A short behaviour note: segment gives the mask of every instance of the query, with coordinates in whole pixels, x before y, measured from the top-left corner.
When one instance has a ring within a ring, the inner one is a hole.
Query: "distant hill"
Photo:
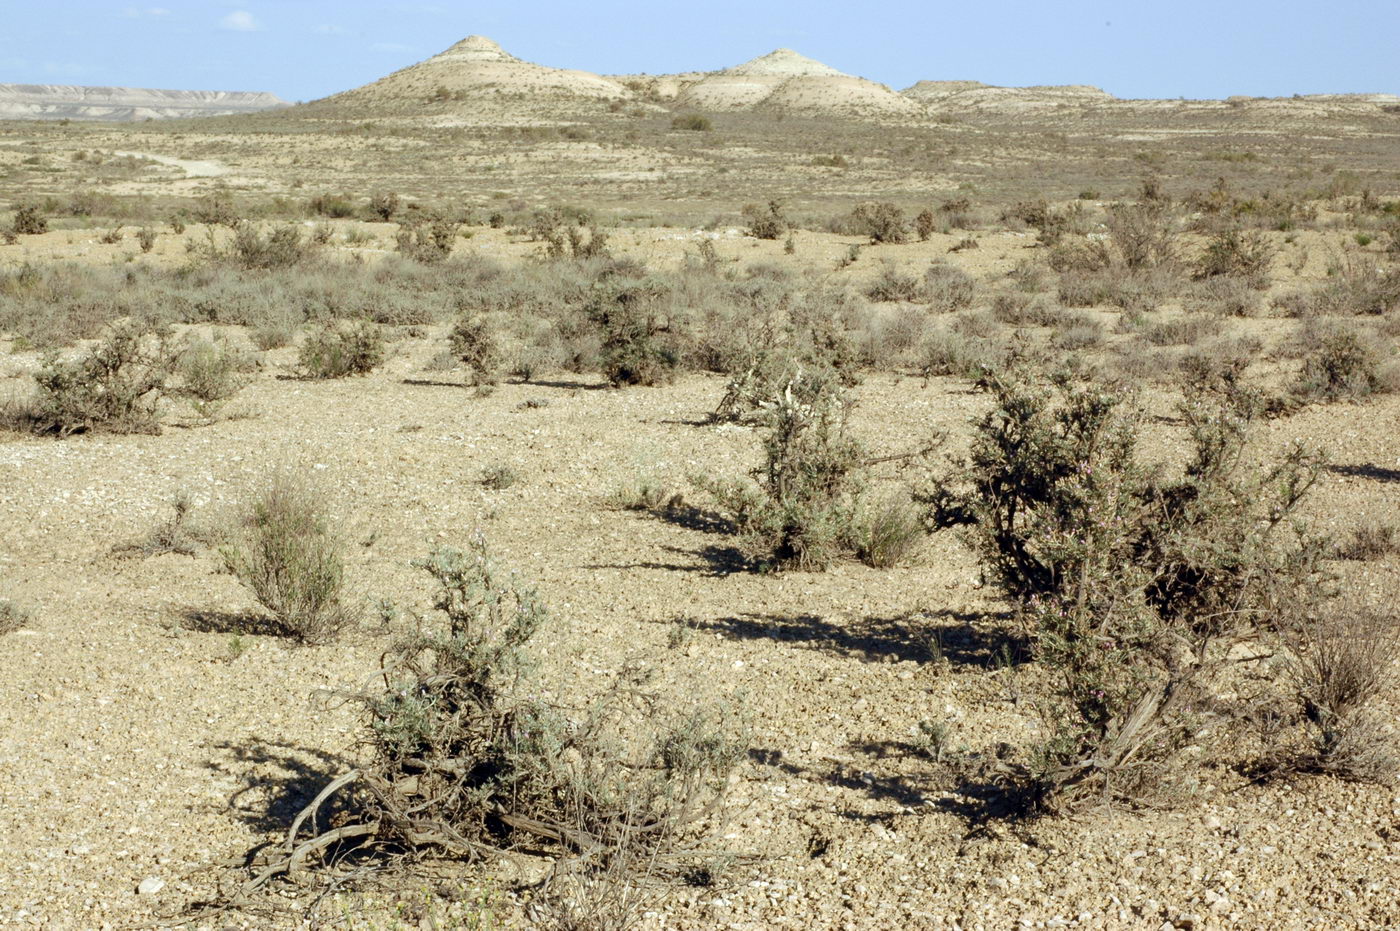
[[[593,73],[542,66],[513,57],[491,39],[474,34],[433,57],[370,83],[296,108],[287,115],[314,118],[394,118],[425,119],[441,125],[532,123],[558,121],[579,113],[596,113],[615,101],[631,101],[635,94],[617,81]]]
[[[678,104],[700,110],[720,112],[746,111],[786,113],[814,116],[827,115],[854,118],[920,118],[926,116],[926,109],[916,101],[899,95],[884,85],[847,74],[788,49],[780,49],[740,65],[710,74],[688,85],[675,97]]]
[[[61,119],[124,122],[145,120],[228,115],[264,111],[290,106],[287,102],[270,93],[210,91],[189,91],[116,87],[93,87],[61,85],[0,84],[0,119],[39,120],[57,120]]]

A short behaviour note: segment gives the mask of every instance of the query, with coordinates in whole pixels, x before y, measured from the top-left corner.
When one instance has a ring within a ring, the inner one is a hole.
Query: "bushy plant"
[[[416,617],[413,633],[395,644],[383,659],[383,687],[354,696],[365,713],[369,762],[337,779],[295,819],[287,837],[286,856],[261,872],[251,885],[314,866],[330,842],[353,843],[362,853],[440,855],[478,861],[527,844],[556,856],[556,871],[578,870],[594,875],[621,868],[630,884],[661,877],[697,862],[696,842],[719,813],[730,773],[745,751],[741,731],[726,710],[712,704],[670,713],[645,688],[645,674],[631,671],[610,688],[570,708],[542,698],[529,645],[549,622],[549,612],[532,586],[495,560],[479,537],[465,550],[442,548],[413,564],[433,578],[433,615]]]
[[[1321,334],[1315,346],[1305,355],[1303,368],[1294,387],[1294,394],[1300,398],[1331,401],[1345,398],[1360,399],[1376,393],[1383,386],[1375,353],[1359,335],[1349,330],[1336,329]]]
[[[280,471],[246,503],[235,538],[221,551],[226,565],[290,635],[305,643],[325,643],[335,638],[355,617],[343,599],[344,565],[322,495],[303,478],[288,471]]]
[[[142,227],[136,234],[139,246],[143,253],[151,253],[157,240],[157,234],[154,229],[147,227]]]
[[[660,306],[660,301],[668,292],[667,286],[659,279],[650,276],[636,277],[627,268],[620,268],[595,282],[585,311],[601,336],[600,361],[603,372],[613,385],[655,385],[667,383],[674,375],[680,359],[668,333],[669,319]]]
[[[732,515],[736,527],[745,538],[760,564],[780,569],[824,570],[841,554],[852,551],[858,503],[864,483],[864,448],[847,433],[846,421],[850,403],[840,385],[826,373],[799,373],[764,407],[763,465],[754,473],[755,483],[701,481]]]
[[[451,254],[459,227],[458,223],[446,217],[413,214],[411,221],[404,222],[396,236],[396,244],[399,253],[422,264],[436,264],[446,260]]]
[[[298,363],[303,374],[308,378],[325,379],[367,374],[384,361],[385,355],[384,339],[379,327],[370,321],[361,321],[353,324],[337,324],[324,327],[308,335],[299,350]]]
[[[209,404],[227,400],[235,395],[245,384],[244,372],[253,364],[242,352],[222,341],[196,339],[186,343],[176,356],[174,372],[180,380],[174,392],[199,402]]]
[[[766,205],[750,204],[744,206],[742,213],[748,224],[748,235],[758,239],[775,240],[780,238],[790,229],[790,223],[785,216],[782,203],[777,200],[769,200]]]
[[[672,128],[677,130],[701,132],[710,132],[713,128],[713,122],[707,117],[700,114],[686,114],[673,117],[671,124]]]
[[[12,633],[25,627],[32,622],[32,613],[27,609],[9,599],[0,599],[0,635]]]
[[[850,216],[849,225],[861,234],[868,236],[872,244],[888,243],[893,244],[903,243],[908,237],[908,224],[903,212],[896,204],[889,202],[873,202],[856,205]]]
[[[11,230],[16,235],[38,235],[48,232],[48,221],[38,205],[33,203],[23,202],[15,206]]]
[[[121,433],[159,433],[158,406],[171,375],[173,363],[167,332],[133,323],[115,325],[99,345],[80,358],[68,362],[50,354],[34,377],[38,387],[37,396],[18,413],[23,425],[34,432],[66,435],[93,430]]]
[[[294,267],[308,260],[314,252],[315,244],[304,237],[301,228],[291,224],[278,225],[264,235],[253,223],[241,222],[236,227],[228,255],[240,267],[247,270],[274,270]]]
[[[454,356],[467,366],[473,385],[495,385],[499,380],[501,370],[504,364],[504,356],[496,329],[485,315],[476,315],[460,320],[450,335],[451,350]]]
[[[1224,276],[1232,276],[1246,281],[1258,291],[1268,287],[1270,267],[1275,250],[1260,232],[1235,229],[1228,229],[1217,233],[1207,244],[1204,252],[1195,265],[1195,278],[1202,279]]]
[[[1243,465],[1242,448],[1260,399],[1227,370],[1190,387],[1182,410],[1193,454],[1179,479],[1139,459],[1136,449],[1140,420],[1122,395],[1095,384],[1049,383],[1011,372],[987,380],[997,406],[980,421],[958,490],[939,484],[928,497],[935,525],[971,524],[970,539],[990,576],[1017,604],[1034,637],[1036,654],[1056,675],[1054,698],[1048,707],[1049,738],[1039,749],[1028,774],[1042,803],[1073,804],[1091,798],[1132,798],[1170,770],[1169,764],[1201,709],[1195,698],[1223,669],[1231,642],[1269,625],[1280,603],[1309,588],[1317,570],[1318,543],[1297,537],[1290,519],[1317,476],[1318,460],[1298,448],[1257,473]]]
[[[389,222],[398,213],[400,205],[400,199],[397,193],[391,192],[378,192],[371,196],[369,206],[371,214],[384,222]]]

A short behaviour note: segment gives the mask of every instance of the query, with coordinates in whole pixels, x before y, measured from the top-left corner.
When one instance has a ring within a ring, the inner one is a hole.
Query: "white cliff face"
[[[78,120],[126,121],[224,115],[256,112],[288,106],[287,102],[270,93],[252,92],[197,91],[58,85],[0,84],[0,119],[41,120],[71,119]]]

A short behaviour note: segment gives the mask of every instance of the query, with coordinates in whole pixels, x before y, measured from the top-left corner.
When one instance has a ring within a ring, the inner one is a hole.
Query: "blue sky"
[[[785,45],[848,72],[902,88],[920,79],[974,79],[996,84],[1086,83],[1125,97],[1209,97],[1336,92],[1400,92],[1400,0],[1158,0],[956,0],[759,2],[752,0],[509,2],[421,2],[297,0],[145,0],[141,3],[94,0],[1,0],[0,83],[72,83],[188,89],[269,90],[291,100],[308,100],[362,84],[436,53],[471,33],[489,35],[518,57],[548,65],[612,73],[706,70],[730,66]]]

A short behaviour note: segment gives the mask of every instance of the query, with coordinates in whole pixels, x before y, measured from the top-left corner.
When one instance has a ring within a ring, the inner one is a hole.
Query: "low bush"
[[[976,280],[965,271],[943,260],[939,260],[932,263],[925,273],[923,282],[924,298],[929,303],[932,310],[943,313],[965,309],[971,306],[976,296],[977,290]]]
[[[757,239],[774,240],[781,238],[792,226],[785,216],[782,203],[777,200],[769,200],[766,205],[750,204],[744,206],[742,213],[748,224],[748,235]]]
[[[685,114],[673,117],[671,123],[672,129],[697,132],[709,132],[713,130],[713,124],[710,118],[700,114]]]
[[[0,599],[0,636],[11,633],[26,627],[32,622],[32,613],[27,609],[8,599]]]
[[[924,293],[919,280],[912,275],[908,274],[889,264],[885,264],[876,278],[864,290],[865,296],[874,301],[882,302],[905,301],[917,301]]]
[[[369,207],[371,215],[383,222],[390,222],[398,212],[401,204],[398,194],[391,192],[378,192],[370,197]]]
[[[344,566],[322,494],[304,479],[288,471],[280,471],[246,503],[233,539],[222,550],[225,565],[254,595],[291,637],[312,645],[331,641],[353,622],[355,615],[343,601]]]
[[[264,235],[253,223],[241,222],[235,228],[234,237],[226,256],[239,267],[246,270],[269,270],[290,268],[306,262],[315,252],[315,243],[304,237],[301,228],[291,224],[276,226]]]
[[[352,845],[363,856],[420,858],[431,855],[490,862],[523,846],[555,858],[551,881],[615,879],[631,890],[704,863],[700,843],[720,817],[729,775],[746,750],[742,730],[727,709],[712,704],[679,711],[645,689],[645,675],[630,672],[600,695],[581,696],[569,706],[547,699],[535,675],[530,644],[550,623],[548,610],[532,586],[497,562],[479,539],[468,550],[440,549],[413,564],[433,579],[433,615],[417,616],[412,633],[395,644],[383,658],[383,687],[353,696],[365,715],[366,764],[334,780],[292,823],[282,855],[244,887],[247,891],[281,874],[303,882],[302,870],[329,866],[328,847]]]
[[[396,245],[399,253],[421,264],[436,264],[444,261],[451,255],[459,226],[456,222],[445,217],[414,214],[411,221],[402,223],[396,237]]]
[[[908,223],[902,210],[892,202],[872,202],[857,205],[853,210],[848,221],[849,227],[861,235],[868,236],[871,244],[879,244],[883,243],[896,244],[905,242],[909,232]]]
[[[1204,252],[1195,264],[1194,277],[1201,279],[1229,276],[1245,281],[1256,290],[1266,289],[1269,284],[1269,270],[1276,250],[1260,232],[1231,229],[1217,233],[1207,244]]]
[[[1192,455],[1178,478],[1138,457],[1139,415],[1124,396],[1102,386],[1011,372],[986,379],[996,405],[977,425],[970,454],[951,481],[936,482],[925,496],[934,526],[970,525],[969,537],[989,575],[1015,603],[1034,638],[1035,655],[1055,676],[1054,696],[1046,708],[1048,735],[1022,770],[1035,803],[1055,808],[1096,800],[1137,800],[1179,772],[1176,762],[1189,737],[1198,744],[1208,735],[1209,689],[1234,662],[1230,648],[1242,638],[1268,631],[1280,604],[1301,600],[1314,590],[1321,550],[1316,541],[1300,536],[1291,519],[1320,471],[1316,458],[1298,448],[1258,472],[1245,466],[1241,451],[1261,400],[1229,370],[1191,384],[1182,408]]]
[[[378,326],[368,320],[353,324],[338,324],[324,327],[310,334],[299,349],[298,364],[305,378],[328,379],[367,374],[383,362],[385,357],[384,338]]]
[[[1354,529],[1346,539],[1335,547],[1334,554],[1338,559],[1361,561],[1380,559],[1391,555],[1400,554],[1400,528],[1395,525],[1374,522],[1364,524]]]
[[[459,321],[450,334],[450,344],[453,355],[468,368],[472,384],[477,386],[494,385],[499,382],[500,372],[504,364],[504,356],[496,329],[485,315],[475,315]]]
[[[35,376],[38,390],[35,397],[9,414],[13,425],[33,432],[61,436],[90,431],[121,433],[159,433],[158,406],[167,389],[174,362],[167,332],[131,323],[115,326],[99,345],[78,359],[66,361],[55,355],[48,356]]]
[[[13,218],[10,229],[16,235],[39,235],[47,232],[49,223],[37,204],[23,202],[15,206]]]
[[[1302,370],[1293,388],[1294,395],[1301,399],[1331,401],[1343,399],[1361,399],[1393,387],[1382,380],[1378,358],[1369,344],[1353,331],[1341,329],[1331,329],[1316,337],[1316,343],[1304,356]]]

